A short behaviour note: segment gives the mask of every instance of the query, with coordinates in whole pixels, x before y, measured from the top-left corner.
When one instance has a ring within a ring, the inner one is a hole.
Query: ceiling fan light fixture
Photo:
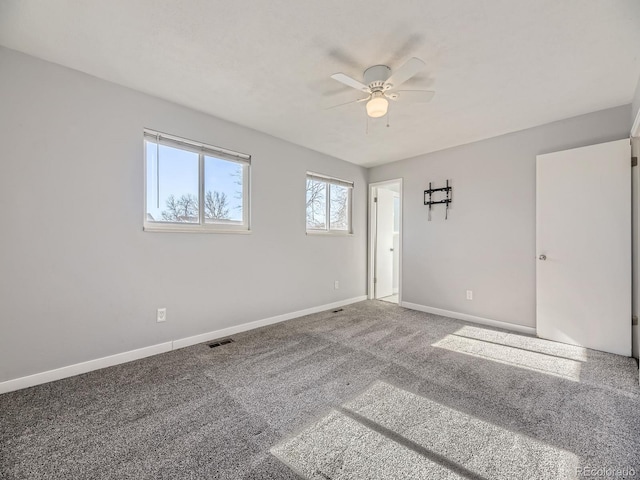
[[[383,65],[375,65],[366,69],[363,74],[363,81],[355,79],[341,72],[333,74],[331,78],[349,87],[368,94],[368,97],[341,104],[336,106],[366,102],[366,114],[372,118],[378,118],[388,115],[389,99],[403,103],[417,103],[428,102],[436,92],[424,90],[396,90],[403,84],[425,68],[426,64],[417,57],[412,57],[399,68],[392,72],[390,67]]]
[[[383,116],[387,114],[388,106],[388,100],[379,92],[375,92],[379,94],[374,94],[373,98],[367,102],[366,107],[367,112],[368,116],[374,118],[378,118]]]

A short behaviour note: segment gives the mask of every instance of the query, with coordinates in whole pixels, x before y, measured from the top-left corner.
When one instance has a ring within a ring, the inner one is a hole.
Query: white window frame
[[[144,177],[144,193],[143,230],[151,232],[217,233],[227,233],[246,234],[251,233],[250,226],[250,176],[251,156],[249,155],[163,133],[148,129],[144,129],[143,139]],[[147,192],[148,188],[147,181],[147,145],[149,141],[198,154],[198,185],[199,223],[152,221],[147,220]],[[205,195],[204,174],[204,156],[208,156],[237,163],[242,165],[243,199],[243,216],[242,223],[219,221],[215,223],[205,223],[204,199]]]
[[[326,229],[317,229],[309,228],[307,224],[307,213],[305,208],[305,226],[307,235],[326,235],[349,236],[353,235],[353,194],[354,182],[341,179],[314,172],[306,172],[305,185],[308,180],[320,181],[326,183]],[[331,229],[331,210],[330,185],[332,184],[348,188],[348,219],[347,217],[348,226],[347,230],[343,230]],[[306,207],[306,187],[305,189],[305,205]]]

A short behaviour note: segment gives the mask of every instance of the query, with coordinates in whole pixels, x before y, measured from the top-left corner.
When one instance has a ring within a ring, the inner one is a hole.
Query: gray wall
[[[0,143],[2,147],[0,206],[4,216],[0,247],[0,381],[11,379],[104,356],[366,294],[366,169],[84,74],[5,49],[0,49]],[[142,131],[145,127],[252,154],[252,235],[149,233],[142,232],[143,186]],[[305,172],[310,170],[354,181],[354,237],[305,236]],[[168,307],[168,321],[160,325],[154,320],[157,307]],[[340,280],[340,290],[334,290],[334,280]]]
[[[370,182],[404,178],[403,258],[402,300],[408,302],[525,326],[535,327],[535,155],[629,137],[630,106],[627,105],[566,120],[373,168],[370,172]],[[427,221],[427,208],[423,204],[423,191],[431,180],[435,187],[444,186],[445,179],[450,179],[454,188],[449,220],[445,221],[443,205],[434,207],[431,223]],[[465,300],[466,290],[473,290],[473,301]]]

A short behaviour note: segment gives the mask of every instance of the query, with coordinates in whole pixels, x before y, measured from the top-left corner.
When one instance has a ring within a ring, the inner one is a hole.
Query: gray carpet
[[[408,310],[386,302],[369,301],[349,306],[339,313],[325,312],[233,336],[236,342],[213,349],[204,344],[0,396],[0,479],[278,479],[469,478],[473,479],[544,478],[633,478],[640,478],[640,397],[635,360]],[[622,475],[626,469],[635,468],[635,477]]]

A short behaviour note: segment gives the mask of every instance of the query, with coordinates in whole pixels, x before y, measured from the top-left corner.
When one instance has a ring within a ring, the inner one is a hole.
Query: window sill
[[[143,232],[160,233],[184,233],[207,234],[252,234],[251,230],[243,228],[233,229],[197,225],[191,226],[169,225],[143,225]]]
[[[353,236],[355,235],[351,232],[341,231],[333,231],[313,230],[307,230],[305,235],[318,236],[329,236],[348,237]]]

